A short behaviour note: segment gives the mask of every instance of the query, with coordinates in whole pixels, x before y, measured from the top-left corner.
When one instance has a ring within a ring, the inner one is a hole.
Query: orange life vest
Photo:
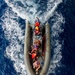
[[[32,59],[34,59],[36,57],[36,53],[33,53],[32,55]]]

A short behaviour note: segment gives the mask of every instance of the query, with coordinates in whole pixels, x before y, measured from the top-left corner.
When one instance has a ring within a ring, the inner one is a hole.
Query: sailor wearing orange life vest
[[[37,17],[35,23],[35,34],[39,34],[40,32],[40,21]]]

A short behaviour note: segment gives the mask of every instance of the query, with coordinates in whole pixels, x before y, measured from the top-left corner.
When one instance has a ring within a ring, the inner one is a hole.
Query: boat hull
[[[31,44],[30,46],[31,42],[31,36],[32,32],[31,34],[33,28],[30,24],[29,21],[26,25],[25,35],[24,48],[24,60],[27,73],[27,75],[35,75],[35,73],[32,68],[32,66],[30,62],[30,58],[28,52],[30,48]],[[50,25],[47,23],[46,22],[45,28],[46,42],[46,46],[45,57],[43,66],[39,74],[40,75],[46,75],[47,72],[49,67],[50,61],[50,56],[51,52],[50,45]]]

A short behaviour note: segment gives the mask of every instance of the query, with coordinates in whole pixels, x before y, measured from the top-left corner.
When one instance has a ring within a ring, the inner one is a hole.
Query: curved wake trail
[[[62,49],[64,42],[63,40],[59,40],[59,34],[63,32],[64,30],[62,27],[62,26],[64,23],[65,22],[64,19],[60,13],[59,15],[56,11],[55,14],[54,12],[55,18],[51,19],[52,22],[54,22],[51,27],[51,42],[52,50],[54,51],[52,51],[54,55],[53,54],[52,58],[50,62],[50,65],[49,70],[47,74],[54,74],[55,75],[55,69],[57,69],[57,67],[61,67],[61,65],[62,53],[61,54],[62,50]]]
[[[25,19],[31,22],[31,23],[35,21],[35,17],[37,17],[38,16],[42,23],[43,23],[48,20],[57,7],[58,5],[58,4],[62,2],[62,0],[45,0],[48,2],[41,1],[43,0],[38,0],[39,1],[36,0],[30,1],[32,0],[15,0],[11,1],[9,0],[5,0],[5,1],[9,7],[11,7],[14,12],[18,14],[17,15],[24,19]],[[37,3],[35,2],[37,1]]]
[[[9,58],[13,61],[14,61],[14,66],[17,72],[22,74],[23,75],[27,74],[26,73],[24,62],[24,53],[22,45],[24,44],[24,34],[23,36],[24,31],[25,30],[23,30],[19,27],[20,25],[18,22],[19,19],[17,15],[16,17],[16,14],[12,12],[10,8],[7,8],[5,13],[2,17],[1,19],[3,22],[4,23],[2,27],[3,27],[5,35],[5,36],[9,41],[10,44],[9,45],[6,49],[6,55],[5,56]]]
[[[32,24],[34,21],[36,16],[38,16],[40,19],[42,23],[46,22],[50,17],[56,15],[52,20],[51,18],[51,21],[55,21],[54,22],[51,27],[52,31],[51,29],[52,34],[51,32],[51,37],[53,38],[55,38],[51,40],[51,44],[53,48],[54,52],[53,50],[54,54],[53,57],[52,57],[49,70],[47,74],[54,73],[55,73],[55,70],[56,66],[60,66],[61,61],[60,63],[62,57],[61,52],[63,41],[62,41],[61,45],[59,39],[55,39],[58,38],[59,38],[59,34],[64,31],[63,30],[61,27],[63,22],[65,22],[62,20],[64,20],[61,14],[59,14],[56,12],[54,12],[58,5],[58,4],[62,2],[62,0],[47,0],[47,2],[40,2],[43,0],[38,0],[38,1],[36,0],[31,1],[29,0],[5,0],[5,1],[9,7],[6,9],[5,13],[2,17],[1,19],[3,22],[4,23],[2,27],[3,27],[6,38],[9,40],[10,44],[6,49],[6,56],[12,60],[13,62],[14,60],[14,66],[16,70],[16,71],[20,73],[20,75],[26,75],[27,73],[26,74],[26,69],[24,63],[24,62],[23,46],[22,46],[24,43],[24,30],[22,30],[20,26],[21,26],[19,22],[18,21],[20,16],[23,19],[25,19],[31,22]],[[46,6],[44,5],[45,3],[46,5]],[[35,2],[37,1],[37,3]],[[10,7],[12,8],[9,8]]]

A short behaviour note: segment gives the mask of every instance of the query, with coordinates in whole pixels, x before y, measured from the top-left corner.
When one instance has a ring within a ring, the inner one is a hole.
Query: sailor
[[[40,32],[40,28],[41,27],[37,26],[39,24],[36,25],[35,23],[36,27],[35,25],[34,31],[35,29],[35,34],[39,34]]]
[[[31,46],[32,49],[37,48],[38,48],[37,44],[33,44],[35,45]]]
[[[36,42],[36,44],[38,47],[39,48],[41,44],[40,40],[38,39],[34,41]]]
[[[33,64],[33,68],[34,68],[36,72],[40,69],[41,65],[40,67],[40,63],[36,58]]]
[[[34,41],[34,45],[30,47],[32,48],[32,49],[31,53],[36,52],[37,54],[40,46],[40,39],[39,41],[38,39]]]
[[[33,46],[31,46],[32,49],[31,53],[38,50],[38,47],[35,41]]]
[[[38,49],[39,48],[33,48],[31,52],[32,53],[36,51],[37,53]]]
[[[39,39],[37,39],[34,41],[34,45],[30,47],[32,47],[32,49],[35,48],[39,48],[39,47],[41,43]]]
[[[36,17],[35,24],[35,26],[34,30],[35,28],[35,32],[36,36],[38,34],[40,34],[40,20]]]
[[[34,60],[37,56],[37,54],[35,50],[33,53],[28,52],[29,54],[30,56],[31,54],[31,59],[33,59]]]

